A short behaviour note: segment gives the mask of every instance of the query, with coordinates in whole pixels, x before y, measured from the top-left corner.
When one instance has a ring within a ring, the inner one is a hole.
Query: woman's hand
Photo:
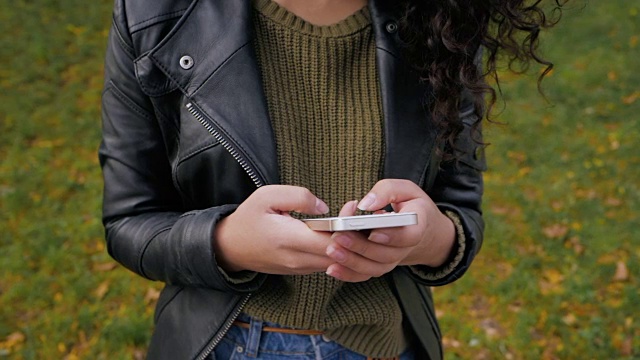
[[[365,281],[372,277],[378,277],[389,272],[399,265],[416,265],[420,264],[436,267],[442,265],[449,256],[455,240],[455,228],[451,220],[441,212],[427,194],[413,182],[406,180],[386,179],[378,182],[360,202],[353,201],[345,204],[339,216],[353,215],[357,209],[369,211],[377,211],[391,204],[395,212],[416,212],[418,216],[418,224],[404,227],[374,229],[368,235],[355,231],[334,233],[331,238],[332,242],[326,249],[326,254],[336,262],[327,268],[327,274],[344,281],[353,282]]]
[[[230,272],[248,270],[271,274],[306,274],[326,271],[327,267],[334,262],[325,253],[331,237],[330,233],[310,230],[305,223],[290,216],[288,212],[293,211],[305,214],[316,215],[327,213],[329,209],[326,204],[305,188],[281,185],[262,186],[257,190],[238,207],[236,211],[218,223],[213,239],[216,259],[219,266]]]

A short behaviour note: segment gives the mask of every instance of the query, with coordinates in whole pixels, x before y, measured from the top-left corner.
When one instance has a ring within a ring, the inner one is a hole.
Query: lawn
[[[640,357],[640,234],[633,228],[640,223],[640,153],[638,145],[640,102],[640,4],[627,0],[596,1],[574,0],[559,26],[543,36],[545,56],[556,63],[553,73],[543,83],[546,99],[538,94],[535,83],[538,68],[519,76],[504,72],[502,78],[503,99],[498,103],[497,123],[486,126],[488,166],[484,210],[487,223],[484,248],[466,277],[451,285],[434,290],[448,359],[631,359]],[[112,1],[82,2],[78,0],[17,1],[0,4],[0,185],[0,359],[120,359],[143,358],[152,327],[152,312],[161,284],[144,281],[113,262],[106,253],[100,221],[101,179],[96,153],[100,137],[100,100],[104,49],[110,18]]]

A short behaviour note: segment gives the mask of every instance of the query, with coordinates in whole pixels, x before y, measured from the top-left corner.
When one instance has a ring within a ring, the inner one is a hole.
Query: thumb
[[[385,180],[378,181],[365,197],[357,205],[358,209],[365,211],[373,211],[381,209],[390,204],[396,204],[412,200],[426,195],[419,186],[409,180],[399,179],[383,179]]]
[[[342,217],[347,216],[354,216],[357,209],[357,206],[356,208],[358,202],[355,200],[347,202],[340,211],[338,216]]]

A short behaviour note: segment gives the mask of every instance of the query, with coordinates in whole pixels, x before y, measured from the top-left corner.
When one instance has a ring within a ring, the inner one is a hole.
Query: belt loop
[[[245,353],[247,357],[257,358],[258,354],[259,347],[263,324],[262,320],[251,317],[249,330],[248,337],[246,345]]]

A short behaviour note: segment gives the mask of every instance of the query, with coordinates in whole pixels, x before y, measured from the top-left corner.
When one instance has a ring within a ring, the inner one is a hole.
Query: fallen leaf
[[[562,293],[563,291],[562,282],[564,281],[564,277],[561,272],[556,269],[548,269],[544,271],[543,278],[539,280],[539,286],[540,290],[543,295],[548,295],[554,293]]]
[[[101,299],[105,296],[109,289],[109,281],[103,281],[94,292],[95,297],[99,298],[97,299]]]
[[[442,340],[443,344],[445,348],[459,348],[461,345],[460,341],[458,341],[458,340],[446,337],[445,336]]]
[[[634,103],[639,97],[640,99],[640,92],[636,91],[627,96],[625,96],[622,98],[622,102],[626,105],[630,105]]]
[[[609,206],[616,207],[620,206],[622,204],[622,200],[619,199],[614,197],[609,197],[605,200],[605,204]]]
[[[474,352],[474,360],[488,360],[493,358],[489,350],[487,349],[476,349],[478,350]]]
[[[562,238],[567,234],[569,229],[567,226],[560,224],[556,224],[543,228],[543,233],[546,237],[551,238]]]
[[[146,293],[145,296],[144,300],[146,304],[150,304],[158,300],[160,293],[161,292],[154,288],[148,288]]]
[[[564,280],[564,276],[563,275],[559,270],[555,269],[548,269],[544,271],[544,278],[545,278],[552,284],[559,284]]]
[[[557,212],[561,211],[564,207],[564,203],[562,201],[558,200],[554,201],[552,201],[551,204],[552,209]]]
[[[628,336],[623,342],[620,350],[620,354],[625,357],[628,357],[633,355],[633,340],[631,336]]]
[[[571,326],[575,325],[577,321],[577,317],[573,314],[568,314],[562,318],[562,320],[566,325]]]
[[[93,271],[98,272],[105,272],[110,271],[116,268],[118,264],[112,261],[110,262],[99,264],[94,264],[93,269]]]
[[[22,343],[26,340],[26,336],[21,332],[14,332],[7,336],[7,338],[2,342],[0,342],[0,347],[4,348],[9,349],[16,346],[17,345]]]
[[[135,348],[137,349],[134,350],[133,357],[136,360],[144,360],[146,356],[146,352],[142,349]]]
[[[520,164],[524,163],[527,159],[527,156],[525,152],[508,151],[507,153],[507,157],[512,160],[513,160],[517,163]]]
[[[502,336],[504,333],[504,331],[500,325],[496,320],[492,319],[485,319],[481,321],[480,325],[483,329],[485,332],[486,336],[490,338],[494,338]]]
[[[573,250],[577,255],[581,255],[584,253],[585,249],[580,240],[578,236],[574,236],[570,238],[569,238],[567,242],[565,244],[566,247],[573,249]]]
[[[629,317],[628,317],[626,318],[625,319],[625,328],[627,329],[631,329],[631,328],[633,324],[633,318]]]
[[[627,281],[629,278],[629,272],[625,262],[621,261],[618,261],[616,265],[616,271],[613,277],[613,281],[622,282]]]

